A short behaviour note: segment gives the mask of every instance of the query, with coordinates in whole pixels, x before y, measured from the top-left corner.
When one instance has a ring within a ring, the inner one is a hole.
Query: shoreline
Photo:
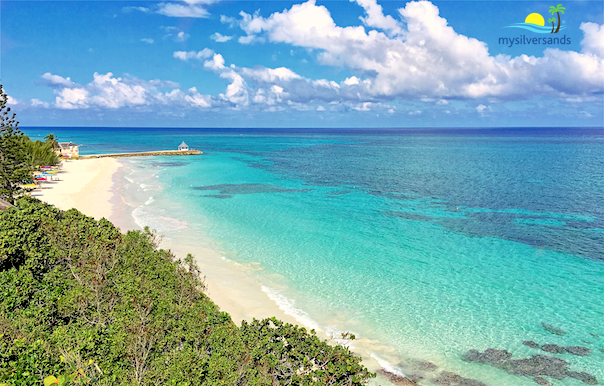
[[[265,288],[251,277],[253,269],[226,259],[220,251],[216,250],[207,236],[201,235],[193,244],[190,240],[164,239],[160,244],[160,248],[171,250],[175,257],[182,259],[189,253],[193,255],[205,279],[206,288],[204,291],[221,310],[228,313],[235,324],[240,327],[242,320],[261,319],[275,317],[285,322],[303,327],[310,330],[317,327],[305,323],[283,309],[275,300],[271,298]],[[141,224],[137,224],[132,215],[135,207],[129,204],[119,192],[124,188],[122,182],[127,164],[122,160],[118,161],[114,158],[102,158],[71,160],[64,163],[59,175],[60,180],[44,184],[41,189],[32,192],[32,196],[37,198],[62,210],[77,209],[81,212],[98,220],[104,218],[110,221],[124,233],[130,230],[142,230]],[[363,365],[373,372],[383,369],[377,358],[362,348],[364,340],[360,339],[351,343],[350,350],[363,358]],[[334,344],[344,344],[348,343],[317,328],[317,336]],[[391,383],[384,378],[380,377],[369,382],[370,386],[378,380],[382,385]]]

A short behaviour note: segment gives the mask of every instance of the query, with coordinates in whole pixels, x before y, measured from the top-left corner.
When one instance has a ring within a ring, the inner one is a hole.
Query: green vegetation
[[[346,347],[329,345],[304,329],[284,323],[274,318],[242,324],[239,329],[226,313],[220,311],[203,292],[203,281],[191,255],[178,262],[169,251],[158,249],[158,238],[148,230],[122,234],[108,220],[95,221],[74,209],[64,212],[28,196],[15,199],[16,206],[0,213],[0,385],[62,385],[67,384],[126,385],[361,385],[373,376]]]
[[[10,109],[7,105],[8,98],[0,85],[0,198],[12,203],[15,197],[25,192],[21,185],[33,182],[33,174],[38,166],[49,165],[55,165],[59,163],[59,159],[53,149],[56,144],[56,139],[54,135],[45,142],[37,141],[32,141],[18,129],[18,123],[15,114],[10,114]]]

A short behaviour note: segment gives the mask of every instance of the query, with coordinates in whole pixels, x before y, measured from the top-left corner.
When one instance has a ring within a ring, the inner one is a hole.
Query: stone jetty
[[[104,154],[90,155],[82,155],[77,158],[80,159],[105,158],[109,157],[112,158],[128,157],[143,156],[177,156],[200,155],[204,152],[197,150],[166,150],[164,151],[155,151],[143,152],[123,153]]]

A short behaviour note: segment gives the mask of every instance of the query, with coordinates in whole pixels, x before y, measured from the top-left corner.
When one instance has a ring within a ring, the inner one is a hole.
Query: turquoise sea
[[[513,375],[488,364],[465,361],[462,356],[470,350],[507,349],[515,360],[541,354],[564,359],[569,371],[588,373],[604,384],[604,129],[577,128],[451,129],[353,129],[241,129],[29,128],[22,130],[35,139],[52,131],[62,140],[81,143],[81,154],[174,149],[184,140],[191,147],[204,151],[204,156],[129,158],[120,178],[122,197],[131,207],[133,219],[140,225],[149,225],[167,238],[194,240],[202,235],[211,239],[229,262],[255,265],[254,277],[273,301],[300,321],[333,336],[344,330],[353,332],[364,349],[388,371],[423,378],[420,385],[430,385],[447,370],[489,385],[536,385],[534,377]],[[589,355],[557,354],[526,346],[523,341],[589,348]],[[545,376],[554,385],[585,385],[571,376],[559,380]]]

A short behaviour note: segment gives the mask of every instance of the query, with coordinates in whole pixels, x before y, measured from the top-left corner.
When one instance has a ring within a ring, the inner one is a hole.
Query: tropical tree
[[[54,150],[58,150],[60,146],[57,140],[57,137],[53,134],[55,133],[50,133],[45,137],[45,141],[52,144],[52,149]]]
[[[32,141],[28,136],[23,136],[22,141],[22,145],[25,150],[25,161],[31,170],[35,170],[38,166],[45,165],[53,166],[58,164],[60,161],[52,146],[52,142]]]
[[[554,18],[550,18],[549,17],[548,22],[551,22],[552,24],[552,29],[550,33],[554,33],[555,24],[554,23],[556,19]]]
[[[557,15],[558,22],[556,30],[555,29],[554,33],[558,33],[560,28],[561,22],[560,13],[564,14],[565,7],[562,6],[562,4],[558,4],[556,7],[552,6],[551,5],[549,11],[552,15],[553,16],[555,12]]]
[[[13,198],[23,191],[22,184],[26,182],[32,182],[32,175],[31,170],[25,161],[26,157],[26,150],[22,143],[25,136],[18,128],[18,122],[16,120],[16,114],[10,115],[10,107],[7,107],[8,96],[4,92],[0,83],[0,197],[11,203],[15,202]]]

